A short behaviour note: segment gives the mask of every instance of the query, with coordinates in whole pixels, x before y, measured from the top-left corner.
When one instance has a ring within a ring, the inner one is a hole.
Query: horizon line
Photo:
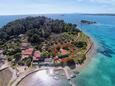
[[[71,13],[39,13],[27,14],[3,14],[1,15],[0,13],[0,16],[21,16],[34,15],[57,15],[55,14],[61,15],[66,14],[64,15],[69,14],[80,14],[93,15],[115,15],[115,13],[80,13],[75,12]]]

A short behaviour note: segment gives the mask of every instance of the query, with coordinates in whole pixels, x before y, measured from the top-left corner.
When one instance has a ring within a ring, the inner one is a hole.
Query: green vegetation
[[[41,57],[46,58],[51,54],[47,52],[49,51],[45,51],[43,52],[42,53]]]
[[[7,60],[12,62],[12,66],[21,65],[25,65],[30,66],[33,60],[33,57],[30,57],[34,55],[32,55],[29,57],[22,59],[21,56],[21,51],[22,53],[21,47],[21,43],[27,43],[31,44],[29,46],[33,48],[35,49],[33,50],[39,50],[41,53],[41,61],[44,61],[45,58],[50,57],[54,57],[54,48],[56,48],[56,54],[59,58],[60,59],[67,58],[71,59],[70,63],[74,61],[79,64],[80,64],[86,59],[84,53],[88,44],[88,41],[89,37],[82,33],[77,27],[77,25],[69,23],[66,23],[62,20],[57,20],[59,19],[54,20],[46,17],[42,17],[38,16],[40,17],[29,17],[21,19],[16,20],[8,23],[7,25],[3,26],[0,30],[0,49],[2,49],[4,50],[4,54],[8,56]],[[60,50],[61,48],[65,49],[68,53],[64,55],[62,55]],[[70,58],[72,57],[71,52],[72,54],[72,48],[74,48],[74,53],[75,58]],[[67,63],[60,63],[61,65],[65,65]],[[56,64],[58,65],[57,62]]]
[[[20,53],[16,53],[14,56],[15,62],[18,63],[21,59],[21,54]]]
[[[48,38],[52,33],[57,34],[64,33],[62,32],[66,32],[75,33],[73,34],[80,32],[80,30],[76,28],[76,25],[68,23],[69,24],[64,23],[64,21],[62,20],[53,20],[49,18],[43,17],[26,17],[28,18],[16,20],[12,22],[10,22],[6,25],[1,28],[0,31],[0,44],[2,45],[9,40],[11,40],[11,39],[19,37],[20,34],[24,34],[27,35],[28,39],[29,42],[37,44],[37,43],[41,44],[40,43]]]
[[[69,54],[65,54],[67,55],[59,55],[58,57],[62,59],[62,58],[66,58],[69,57]]]
[[[79,54],[81,55],[78,55],[72,59],[78,64],[82,64],[86,58],[87,57],[83,54]]]
[[[87,43],[83,41],[79,41],[75,44],[77,48],[86,48],[87,44]]]
[[[18,64],[23,66],[26,65],[29,67],[31,64],[32,60],[33,60],[31,56],[30,57],[22,59],[23,60],[20,60]]]

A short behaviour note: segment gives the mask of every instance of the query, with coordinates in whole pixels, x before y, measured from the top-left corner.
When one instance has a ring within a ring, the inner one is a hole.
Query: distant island
[[[87,20],[81,20],[80,23],[83,24],[96,24],[96,22]]]
[[[39,17],[29,17],[20,19],[10,22],[1,28],[0,29],[0,49],[1,53],[0,54],[4,54],[2,55],[5,56],[5,60],[10,66],[12,68],[17,71],[16,76],[20,77],[20,74],[26,72],[32,68],[36,67],[36,66],[40,68],[43,66],[53,67],[57,68],[58,67],[68,67],[72,70],[75,70],[76,72],[76,64],[79,65],[83,64],[87,57],[89,56],[90,52],[89,52],[92,48],[93,44],[90,38],[81,31],[80,30],[77,26],[76,24],[66,23],[62,20],[60,20],[56,19],[56,20],[42,16],[37,16]],[[80,22],[91,24],[96,22],[87,21],[83,20]]]
[[[99,14],[84,14],[87,15],[92,15],[103,16],[115,16],[115,14],[113,14],[111,13],[112,14],[107,13],[109,14],[104,13],[106,14],[101,13]]]

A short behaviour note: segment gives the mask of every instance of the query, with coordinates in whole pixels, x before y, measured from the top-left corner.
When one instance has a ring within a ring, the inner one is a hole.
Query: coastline
[[[90,62],[92,57],[94,57],[94,56],[96,52],[96,45],[92,39],[91,38],[90,36],[89,41],[89,45],[85,53],[86,55],[86,59],[83,64],[79,65],[76,65],[76,69],[74,70],[77,70],[79,72],[87,66]],[[16,79],[17,80],[13,83],[12,84],[11,86],[18,85],[23,79],[32,74],[39,71],[40,70],[42,70],[38,68],[38,69],[31,71],[26,74],[23,75]],[[44,68],[43,67],[43,69],[44,69]],[[63,68],[62,67],[62,69],[63,69]],[[67,76],[66,75],[66,77],[67,77]]]
[[[90,41],[90,46],[88,48],[86,52],[86,59],[83,64],[80,65],[76,65],[76,69],[74,70],[77,70],[79,72],[84,68],[90,63],[92,56],[93,58],[96,52],[96,45],[92,39],[91,38],[90,36],[89,40],[90,38],[89,43]],[[31,72],[24,76],[22,77],[24,78],[20,78],[18,82],[17,80],[17,84],[16,82],[14,83],[18,85],[23,79],[29,75],[34,73],[40,70],[40,69],[37,70],[35,70]],[[65,76],[67,77],[66,74]],[[63,69],[63,68],[62,67],[62,69]]]
[[[87,50],[85,54],[86,58],[84,61],[85,62],[80,65],[76,64],[76,69],[79,73],[82,69],[83,71],[83,67],[84,69],[90,62],[93,57],[95,57],[96,52],[97,48],[95,43],[92,39],[91,37],[89,38],[90,40],[89,39],[90,45]]]
[[[84,69],[90,62],[93,56],[94,57],[96,52],[96,49],[97,48],[96,45],[93,39],[90,36],[87,41],[88,42],[88,45],[86,51],[85,52],[86,59],[84,60],[84,63],[81,64],[81,65],[76,64],[76,68],[74,70],[78,71],[79,72]],[[9,80],[8,86],[10,86],[11,84],[13,84],[12,86],[13,86],[14,84],[19,84],[23,79],[29,75],[39,70],[38,69],[37,70],[31,71],[29,73],[22,75],[21,77],[18,78],[17,79],[16,78],[14,79],[14,78],[10,80]],[[11,70],[10,71],[12,72]],[[15,80],[16,79],[16,81]],[[13,77],[13,76],[12,76]],[[15,82],[14,81],[15,81]]]

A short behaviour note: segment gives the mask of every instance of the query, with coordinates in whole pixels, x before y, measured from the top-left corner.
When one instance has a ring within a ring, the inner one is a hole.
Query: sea
[[[0,16],[0,27],[4,26],[6,24],[11,21],[29,16],[44,16],[55,19],[59,19],[63,20],[67,23],[70,23],[77,24],[80,29],[81,30],[86,34],[92,38],[95,43],[97,47],[97,52],[95,56],[93,56],[91,60],[87,66],[83,69],[82,70],[77,76],[77,77],[73,79],[76,85],[77,86],[115,86],[115,16],[107,15],[97,15],[79,14],[46,14],[44,15],[24,15],[6,16]],[[84,24],[80,24],[80,22],[82,19],[89,20],[97,22],[96,24],[89,24],[91,25]],[[64,86],[63,84],[62,86]]]

